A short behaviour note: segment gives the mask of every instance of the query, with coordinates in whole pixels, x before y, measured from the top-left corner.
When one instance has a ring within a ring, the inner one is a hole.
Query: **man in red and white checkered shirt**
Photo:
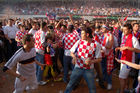
[[[20,48],[22,47],[22,38],[28,33],[25,29],[25,26],[23,25],[21,25],[20,28],[21,31],[18,31],[16,34],[16,38],[15,39],[17,42],[17,47]]]
[[[47,32],[47,23],[46,22],[42,22],[41,25],[40,30],[36,32],[34,38],[35,36],[35,42],[36,56],[36,60],[43,64],[44,64],[44,53],[45,51],[43,45],[45,41],[45,36]],[[37,74],[36,72],[37,76],[38,84],[40,85],[44,85],[47,83],[43,81],[42,80],[43,74],[43,70],[41,70],[41,69],[38,65],[36,69],[37,69]]]
[[[88,28],[89,29],[85,28],[87,29],[81,31],[81,38],[83,39],[78,40],[71,49],[70,52],[71,50],[71,55],[73,58],[73,62],[75,65],[75,67],[72,72],[69,83],[68,84],[64,93],[71,93],[72,90],[75,85],[75,82],[76,84],[78,80],[79,82],[79,79],[83,76],[86,81],[89,88],[89,93],[96,93],[96,87],[94,81],[94,73],[93,69],[94,67],[94,63],[100,62],[101,60],[101,54],[100,50],[101,50],[100,44],[92,39],[92,30]]]
[[[64,82],[68,82],[67,78],[68,74],[68,69],[70,64],[72,70],[74,66],[73,66],[72,62],[72,58],[70,54],[70,50],[72,47],[77,41],[79,39],[78,36],[73,33],[74,27],[73,25],[69,25],[68,27],[68,31],[71,33],[66,33],[63,37],[62,42],[63,40],[64,50],[64,59],[63,57],[64,61],[63,59],[64,69],[64,79],[63,77]]]

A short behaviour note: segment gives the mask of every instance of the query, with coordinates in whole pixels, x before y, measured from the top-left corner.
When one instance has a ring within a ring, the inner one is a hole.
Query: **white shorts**
[[[22,81],[18,78],[16,78],[15,83],[15,91],[12,93],[23,93],[27,86],[31,89],[36,89],[38,84],[37,83],[36,75],[32,76],[31,76],[27,78],[25,76],[26,80],[24,81]]]
[[[126,79],[127,79],[128,76],[131,69],[131,68],[126,65],[121,63],[120,73],[119,74],[119,78]]]

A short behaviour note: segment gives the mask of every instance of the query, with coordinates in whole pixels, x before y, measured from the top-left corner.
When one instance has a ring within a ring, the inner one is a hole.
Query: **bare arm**
[[[60,24],[63,20],[62,18],[56,25],[55,27],[57,30]]]
[[[85,64],[86,62],[86,65],[94,64],[92,63],[97,63],[101,62],[102,58],[99,58],[95,59],[90,59],[86,60]]]
[[[46,67],[46,64],[43,64],[39,62],[36,60],[35,59],[35,63],[40,66],[41,66],[41,70],[45,69],[44,68],[45,65]]]
[[[71,55],[73,59],[72,62],[74,64],[76,64],[77,58],[73,52],[71,52]]]
[[[18,42],[22,42],[23,41],[16,38],[14,39]]]
[[[140,53],[140,49],[129,47],[124,47],[124,49],[127,49],[133,52]],[[122,48],[121,50],[123,50]]]
[[[18,78],[22,81],[25,81],[26,79],[26,78],[19,74],[18,74],[14,71],[10,69],[9,69],[5,71],[7,72],[5,73],[7,73],[13,76]]]
[[[109,38],[109,45],[104,47],[107,49],[111,49],[113,47],[114,41],[113,35],[112,34]]]
[[[134,63],[123,60],[118,60],[120,59],[115,58],[119,63],[123,63],[131,67],[136,69],[140,69],[140,65],[138,65]]]
[[[126,46],[122,47],[117,47],[115,50],[115,51],[120,50],[121,51],[125,50],[129,50],[133,52],[140,53],[140,49],[129,47]]]
[[[72,20],[72,16],[73,15],[69,14],[70,20],[72,24],[73,25],[74,25],[73,18]]]

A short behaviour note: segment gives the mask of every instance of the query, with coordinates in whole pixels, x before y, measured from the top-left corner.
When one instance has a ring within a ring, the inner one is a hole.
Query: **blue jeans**
[[[74,67],[74,65],[72,63],[72,57],[70,56],[65,56],[65,54],[63,58],[64,66],[64,77],[63,78],[64,82],[68,82],[68,78],[67,80],[69,68],[70,67],[72,71]]]
[[[101,64],[102,68],[103,78],[103,80],[107,81],[108,84],[112,84],[112,74],[109,75],[107,72],[107,58],[105,57],[106,58],[102,58]]]
[[[89,93],[96,93],[96,87],[94,81],[94,74],[93,69],[88,69],[74,68],[74,70],[72,72],[69,83],[68,84],[64,93],[71,93],[73,88],[75,84],[78,80],[79,78],[83,77],[86,81],[89,89]]]
[[[42,68],[38,65],[36,65],[36,73],[38,82],[42,81],[43,74],[43,70],[40,69]],[[44,55],[42,55],[38,53],[36,53],[36,60],[41,63],[44,64]]]

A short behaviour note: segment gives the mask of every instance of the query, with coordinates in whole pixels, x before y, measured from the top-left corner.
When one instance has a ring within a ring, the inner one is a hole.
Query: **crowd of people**
[[[71,93],[73,89],[75,89],[79,84],[83,77],[87,84],[89,89],[89,93],[96,93],[95,76],[95,72],[97,73],[96,77],[99,79],[99,83],[100,87],[109,90],[111,90],[114,85],[112,85],[112,73],[117,66],[116,64],[116,60],[120,62],[121,64],[119,76],[120,80],[120,89],[119,93],[124,93],[129,90],[128,78],[131,68],[122,61],[123,60],[139,64],[139,59],[140,44],[139,46],[140,39],[139,24],[137,21],[127,22],[113,20],[108,23],[106,20],[98,21],[99,20],[90,21],[82,19],[80,20],[73,20],[71,14],[69,14],[69,20],[59,19],[61,20],[36,19],[13,19],[3,20],[0,23],[0,62],[7,62],[4,66],[3,71],[8,73],[16,77],[15,85],[15,89],[14,93],[23,93],[24,90],[28,90],[37,88],[37,85],[45,85],[51,77],[55,81],[62,81],[67,84],[65,91],[65,93]],[[133,88],[135,93],[139,93],[140,87],[140,83],[139,77],[138,70],[134,78],[134,83]],[[12,69],[17,63],[17,69],[15,73]],[[60,62],[62,67],[60,68],[57,63]],[[70,69],[72,72],[69,78],[69,73]],[[104,82],[107,82],[107,86],[104,85]],[[115,57],[119,59],[115,60]],[[63,76],[60,74],[63,73]]]
[[[68,4],[67,2],[66,4],[62,2],[40,2],[34,3],[36,2],[30,3],[32,2],[29,2],[25,3],[18,3],[9,5],[1,4],[1,8],[3,5],[3,9],[1,11],[2,13],[9,12],[13,14],[26,15],[45,15],[47,12],[47,14],[58,15],[67,15],[68,13],[72,13],[78,15],[120,15],[118,16],[125,15],[130,15],[131,13],[131,16],[140,16],[140,9],[133,6],[133,7],[126,3],[118,3],[120,4],[115,3],[111,3],[111,4],[103,2],[83,2],[71,2]],[[117,6],[118,5],[120,6]]]

